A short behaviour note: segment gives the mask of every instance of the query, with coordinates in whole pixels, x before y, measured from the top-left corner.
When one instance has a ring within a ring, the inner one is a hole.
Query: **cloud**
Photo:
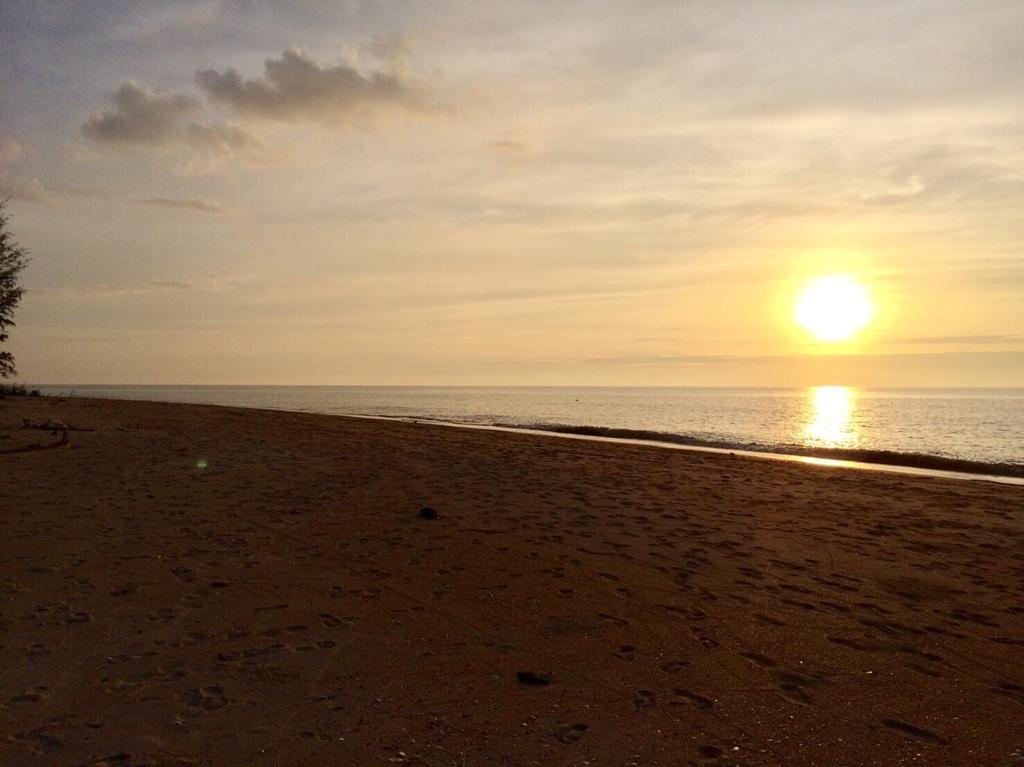
[[[668,354],[630,355],[584,358],[579,362],[590,365],[640,366],[670,366],[741,365],[792,365],[798,363],[819,364],[826,367],[832,364],[845,364],[870,370],[872,364],[883,364],[887,362],[913,363],[931,360],[1016,360],[1024,363],[1024,351],[1012,350],[990,351],[897,352],[893,353],[842,354],[826,355],[792,354],[758,355],[676,355]]]
[[[758,356],[713,355],[666,355],[652,354],[650,355],[629,355],[589,358],[581,361],[588,364],[604,364],[639,366],[680,365],[684,366],[697,365],[734,365],[761,362],[768,360],[781,358]]]
[[[366,49],[371,55],[397,69],[403,69],[407,66],[409,54],[412,48],[411,42],[408,36],[394,33],[377,36]]]
[[[952,336],[911,337],[894,339],[892,343],[903,344],[938,345],[973,344],[986,345],[1011,344],[1024,342],[1024,335],[1007,335],[974,335]]]
[[[258,146],[259,142],[245,130],[236,125],[227,123],[211,124],[198,124],[192,123],[187,128],[185,134],[186,141],[196,148],[208,154],[218,155],[244,151]]]
[[[17,162],[23,155],[25,151],[25,147],[18,141],[10,137],[6,137],[0,144],[0,164],[13,163]]]
[[[75,142],[65,142],[61,148],[62,156],[69,161],[79,163],[94,162],[100,158],[101,154],[83,144]]]
[[[123,84],[112,96],[113,107],[96,114],[82,125],[82,133],[93,141],[121,148],[131,147],[164,150],[187,150],[188,156],[177,164],[177,171],[189,175],[206,175],[224,169],[224,165],[240,157],[249,162],[261,162],[265,160],[262,144],[241,126],[228,122],[194,122],[188,118],[202,116],[203,104],[197,97],[188,94],[153,91],[130,81]],[[89,157],[83,152],[75,156]]]
[[[488,142],[486,146],[495,152],[506,155],[521,156],[528,152],[530,148],[528,144],[522,141],[510,139],[501,139]]]
[[[143,282],[115,284],[107,283],[68,286],[55,288],[31,288],[25,292],[29,296],[75,297],[112,297],[185,291],[218,292],[231,289],[231,284],[215,278],[205,278],[197,281],[158,279],[154,279]]]
[[[863,201],[868,203],[881,204],[898,203],[918,197],[927,191],[928,187],[919,175],[915,174],[902,181],[891,184],[880,190],[863,196]]]
[[[9,199],[36,202],[51,202],[51,194],[37,178],[28,179],[12,174],[0,167],[0,200]],[[18,164],[26,151],[26,147],[12,137],[7,137],[0,141],[0,166],[9,166]]]
[[[222,19],[221,3],[216,0],[198,0],[173,4],[136,2],[129,13],[118,13],[118,20],[109,31],[110,38],[119,43],[133,43],[145,46],[152,46],[164,44],[179,45],[208,39]]]
[[[83,135],[94,142],[118,148],[143,148],[175,151],[175,172],[185,175],[218,175],[240,165],[265,165],[279,163],[293,154],[288,148],[269,146],[254,135],[252,123],[266,118],[281,121],[310,120],[332,123],[348,116],[363,118],[389,110],[425,111],[430,108],[421,89],[405,77],[405,43],[398,37],[375,41],[368,49],[371,57],[381,64],[373,71],[360,65],[358,51],[348,48],[343,61],[333,66],[321,66],[300,48],[289,49],[276,58],[266,59],[262,76],[247,79],[233,69],[198,71],[194,80],[201,94],[158,90],[127,80],[112,94],[110,106],[92,115],[80,126]],[[78,151],[68,150],[74,157],[89,157],[88,150]],[[223,120],[225,112],[237,120]],[[7,152],[7,146],[0,143],[0,152]]]
[[[112,97],[113,106],[98,113],[84,123],[81,130],[85,136],[95,141],[116,144],[152,146],[174,142],[180,135],[180,123],[185,117],[200,111],[200,102],[188,94],[153,91],[129,81],[122,84]]]
[[[202,212],[213,213],[221,213],[225,212],[225,208],[219,204],[200,199],[147,198],[137,201],[145,205],[181,209],[188,209]]]
[[[422,109],[424,105],[421,93],[396,73],[383,71],[364,73],[348,62],[322,68],[302,49],[295,48],[286,51],[277,59],[266,59],[262,78],[246,79],[232,68],[221,72],[211,69],[199,71],[195,77],[196,83],[211,101],[231,108],[243,115],[283,120],[306,119],[332,120],[367,108],[396,107],[406,109]]]
[[[25,179],[0,172],[0,199],[10,199],[44,203],[52,200],[51,194],[37,178]]]

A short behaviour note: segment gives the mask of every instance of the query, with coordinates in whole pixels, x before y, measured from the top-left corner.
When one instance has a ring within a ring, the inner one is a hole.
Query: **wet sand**
[[[60,438],[20,427],[22,420],[58,420],[93,431],[72,431],[69,447],[0,454],[0,764],[6,765],[965,765],[1013,765],[1015,748],[1024,745],[1024,488],[801,465],[769,460],[537,436],[300,414],[152,403],[18,398],[0,401],[0,452]],[[439,510],[438,520],[420,518],[423,505]]]

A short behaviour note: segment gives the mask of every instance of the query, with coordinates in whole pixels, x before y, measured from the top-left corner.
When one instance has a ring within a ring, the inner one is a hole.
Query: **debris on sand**
[[[516,675],[519,682],[524,685],[531,686],[548,686],[552,681],[552,676],[549,674],[544,674],[527,671],[519,671]]]

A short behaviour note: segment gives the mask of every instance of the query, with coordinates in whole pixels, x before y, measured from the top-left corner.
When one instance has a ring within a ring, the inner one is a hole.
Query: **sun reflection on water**
[[[859,439],[857,424],[854,418],[856,399],[854,390],[848,387],[836,386],[820,386],[811,388],[807,411],[807,418],[803,433],[805,441],[810,444],[823,447],[851,447],[856,445]]]

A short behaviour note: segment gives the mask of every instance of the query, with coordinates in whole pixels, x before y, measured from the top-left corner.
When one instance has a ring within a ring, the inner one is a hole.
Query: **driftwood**
[[[58,441],[47,443],[39,443],[0,450],[0,455],[19,453],[70,446],[70,432],[74,431],[87,432],[95,431],[93,429],[77,427],[64,422],[51,419],[37,423],[28,418],[22,418],[22,427],[26,429],[32,429],[44,431],[49,431],[52,436],[60,436]],[[10,439],[9,435],[0,434],[0,439]]]
[[[76,427],[60,421],[50,420],[39,423],[33,423],[29,418],[22,418],[23,428],[29,428],[50,431],[55,434],[58,432],[79,431],[85,432],[88,431],[93,431],[93,429]]]
[[[3,450],[0,450],[0,455],[29,452],[38,450],[65,447],[70,445],[70,435],[67,429],[61,430],[61,440],[45,444],[41,443]],[[53,434],[58,433],[54,430]]]
[[[22,418],[22,424],[23,428],[49,431],[52,436],[61,436],[58,441],[47,443],[38,443],[4,450],[0,450],[0,455],[29,452],[39,450],[66,447],[70,445],[70,431],[93,431],[92,429],[80,428],[72,426],[60,421],[52,420],[36,423],[27,418]],[[9,435],[0,435],[0,438],[9,438]]]

